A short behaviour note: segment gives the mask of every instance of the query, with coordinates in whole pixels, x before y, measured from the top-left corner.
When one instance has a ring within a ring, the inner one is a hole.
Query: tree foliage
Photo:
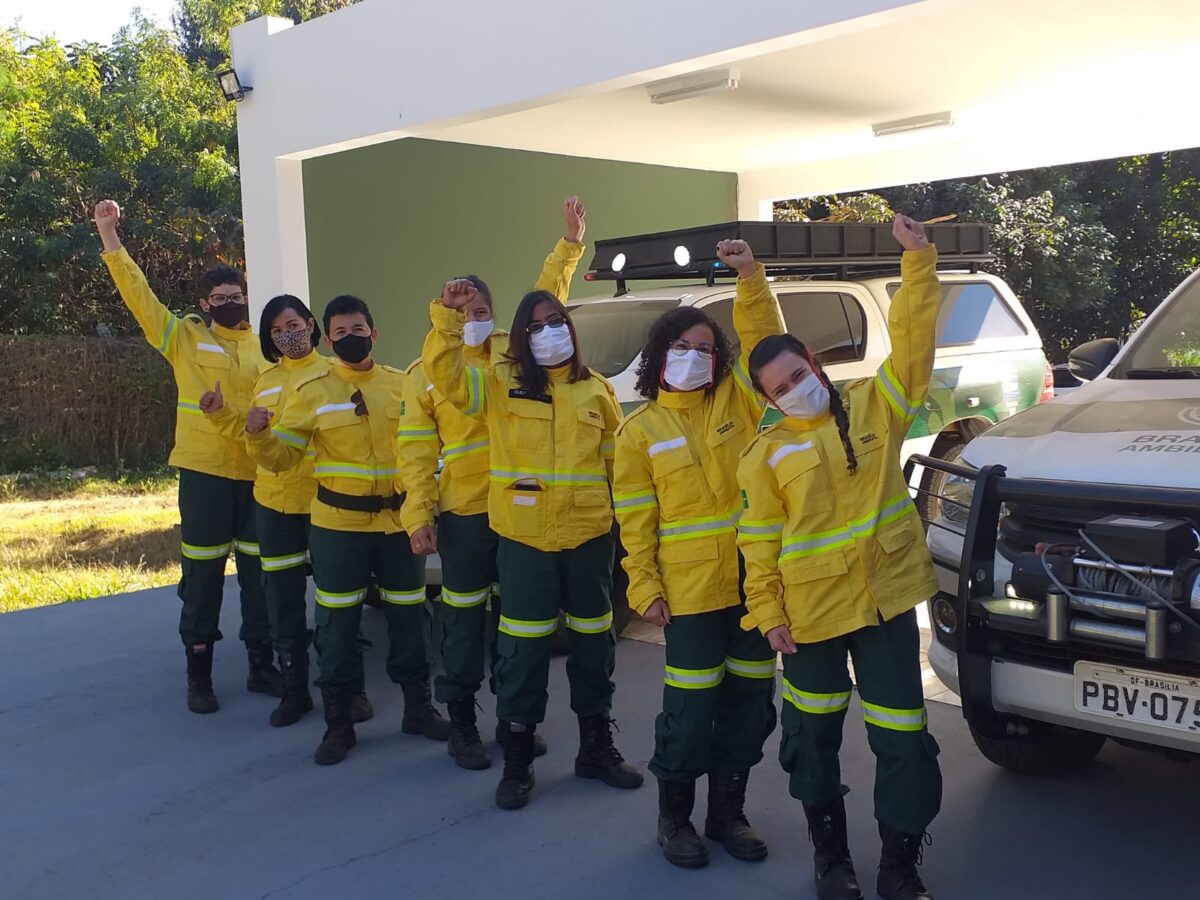
[[[1005,279],[1023,300],[1055,361],[1062,361],[1073,346],[1099,336],[1126,336],[1185,276],[1200,265],[1200,149],[1182,151],[889,188],[870,193],[786,201],[775,206],[779,219],[883,222],[897,209],[922,220],[954,212],[961,221],[991,223],[992,248],[998,259],[986,268]]]
[[[179,0],[174,29],[161,28],[137,14],[107,45],[84,43],[65,46],[52,39],[35,39],[13,28],[0,31],[0,333],[90,333],[99,327],[128,332],[135,328],[98,260],[99,243],[91,223],[91,206],[106,195],[120,200],[125,212],[123,234],[160,297],[181,308],[193,303],[195,279],[204,267],[217,263],[244,264],[234,105],[225,101],[213,77],[216,69],[228,63],[228,28],[259,14],[288,15],[297,21],[347,6],[352,0]]]

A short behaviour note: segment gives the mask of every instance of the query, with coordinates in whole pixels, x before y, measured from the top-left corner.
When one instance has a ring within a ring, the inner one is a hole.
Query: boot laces
[[[596,753],[603,761],[613,764],[624,763],[624,758],[614,744],[613,731],[621,731],[615,719],[600,719],[600,724],[597,731]]]
[[[501,780],[522,780],[526,778],[532,762],[532,749],[533,737],[530,732],[517,732],[510,730],[506,743],[504,757],[504,768]],[[528,752],[520,752],[524,749],[521,746],[527,734],[529,735],[529,745]]]

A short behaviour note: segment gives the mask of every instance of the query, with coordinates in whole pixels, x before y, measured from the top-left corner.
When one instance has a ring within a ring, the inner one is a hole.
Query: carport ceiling
[[[594,93],[529,110],[420,132],[430,138],[582,156],[743,172],[804,162],[884,152],[900,145],[999,134],[1011,140],[1064,142],[1064,158],[1088,158],[1086,148],[1071,148],[1071,121],[1107,122],[1120,130],[1125,114],[1158,115],[1194,132],[1196,69],[1200,56],[1200,2],[1196,0],[1149,0],[1139,3],[1086,0],[977,0],[972,3],[932,1],[879,25],[780,52],[744,58],[728,65],[741,73],[738,90],[653,106],[644,86]],[[954,126],[883,138],[873,137],[871,124],[942,111],[953,111]],[[570,65],[568,33],[563,48],[546,48],[546,66]]]

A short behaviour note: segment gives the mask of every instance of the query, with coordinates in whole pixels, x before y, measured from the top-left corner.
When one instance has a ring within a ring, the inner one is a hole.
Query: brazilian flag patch
[[[742,509],[749,509],[748,497],[746,491],[741,489]]]

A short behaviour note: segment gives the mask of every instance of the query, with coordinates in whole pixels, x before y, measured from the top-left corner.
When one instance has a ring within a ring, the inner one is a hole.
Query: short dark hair
[[[468,275],[456,276],[457,279],[465,280],[471,283],[485,303],[489,309],[494,311],[492,294],[488,285],[479,276],[472,274],[466,274]]]
[[[331,300],[327,305],[323,314],[324,331],[328,334],[330,330],[330,323],[332,318],[339,315],[362,314],[370,328],[374,329],[373,318],[365,301],[355,295],[339,295]]]
[[[262,355],[270,362],[278,362],[281,356],[271,337],[270,332],[276,318],[286,310],[292,310],[302,317],[312,321],[313,327],[311,338],[313,348],[318,347],[321,334],[321,329],[311,311],[299,298],[289,294],[282,294],[271,299],[265,307],[261,315],[259,332]]]
[[[570,332],[576,352],[569,363],[570,367],[569,381],[573,383],[591,378],[590,370],[583,364],[578,338],[569,314],[557,296],[548,291],[538,290],[526,294],[520,303],[514,316],[509,337],[509,346],[505,358],[516,365],[518,384],[531,393],[542,394],[546,392],[549,380],[544,369],[536,362],[530,345],[528,328],[532,321],[534,308],[541,302],[550,302],[563,317]]]
[[[748,359],[749,373],[754,387],[760,394],[767,395],[758,377],[761,369],[783,353],[790,351],[813,364],[813,370],[829,391],[830,409],[838,429],[850,474],[856,474],[858,467],[858,462],[849,433],[849,418],[840,394],[803,342],[789,333],[767,336],[755,346]]]
[[[247,286],[244,274],[237,269],[223,264],[204,271],[200,277],[199,286],[203,297],[207,298],[211,293],[213,289],[221,285],[237,285],[244,293]]]
[[[635,388],[640,395],[651,400],[656,399],[661,386],[660,381],[669,347],[686,331],[697,325],[707,325],[713,332],[716,361],[713,384],[707,390],[713,390],[729,373],[733,364],[732,353],[728,339],[717,323],[700,308],[688,306],[680,306],[661,315],[652,325],[637,368]]]

